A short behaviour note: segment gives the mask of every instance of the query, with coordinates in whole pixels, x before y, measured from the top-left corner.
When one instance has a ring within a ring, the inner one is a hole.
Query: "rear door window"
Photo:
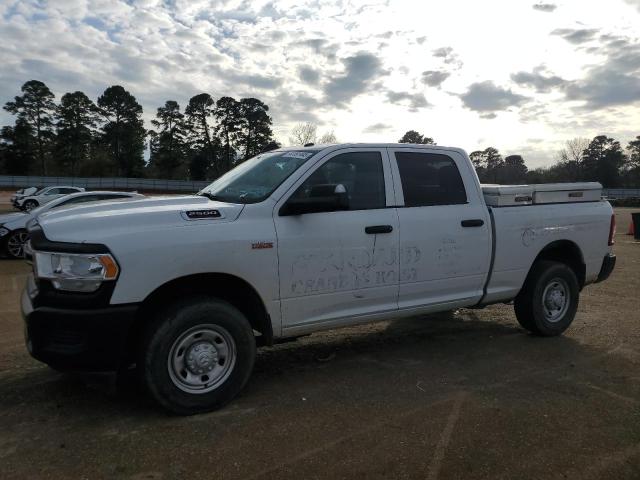
[[[405,207],[414,207],[440,205],[448,205],[463,204],[467,202],[466,191],[458,168],[453,159],[447,155],[424,152],[395,152],[396,159],[400,176],[404,198]]]

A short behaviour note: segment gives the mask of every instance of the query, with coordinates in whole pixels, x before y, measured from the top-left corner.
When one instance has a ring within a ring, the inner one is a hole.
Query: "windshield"
[[[66,206],[72,206],[82,201],[82,197],[74,197],[78,200],[68,199],[69,198],[58,199],[40,206],[31,210],[32,211],[28,212],[34,216],[38,216],[40,214],[49,210],[55,209],[62,208]]]
[[[278,151],[261,154],[242,163],[216,180],[197,194],[206,196],[212,199],[232,203],[256,203],[265,200],[277,187],[310,158],[322,149],[308,149],[297,151]]]

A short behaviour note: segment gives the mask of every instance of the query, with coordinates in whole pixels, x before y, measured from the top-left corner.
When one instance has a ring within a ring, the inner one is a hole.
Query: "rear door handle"
[[[375,226],[369,226],[365,227],[365,233],[368,234],[381,234],[390,233],[393,231],[393,227],[390,225],[379,225]]]
[[[461,226],[464,227],[479,227],[484,225],[484,221],[481,219],[469,219],[467,220],[462,220],[461,222]]]

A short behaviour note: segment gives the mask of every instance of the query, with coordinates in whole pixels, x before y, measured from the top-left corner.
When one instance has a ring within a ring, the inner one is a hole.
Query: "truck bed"
[[[528,185],[482,185],[482,190],[486,204],[492,207],[504,207],[542,204],[588,202],[599,201],[602,195],[602,184],[595,182],[576,183],[534,184]]]

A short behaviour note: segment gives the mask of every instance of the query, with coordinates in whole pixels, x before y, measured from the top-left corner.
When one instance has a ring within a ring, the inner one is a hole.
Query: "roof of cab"
[[[326,152],[350,148],[405,148],[437,150],[444,152],[456,152],[466,156],[466,152],[462,148],[425,144],[395,143],[341,143],[339,144],[320,144],[306,147],[302,146],[282,147],[276,150],[281,151],[296,151],[305,150],[317,152]]]

